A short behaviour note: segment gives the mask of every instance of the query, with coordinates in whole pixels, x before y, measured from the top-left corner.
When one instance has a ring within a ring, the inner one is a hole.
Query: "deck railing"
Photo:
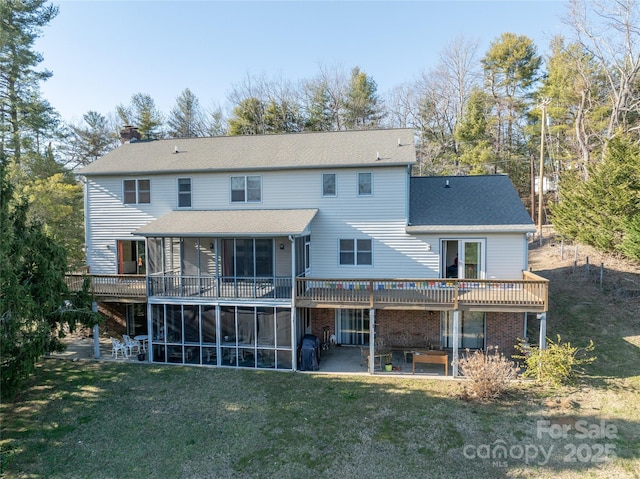
[[[296,278],[296,305],[302,307],[366,307],[380,309],[388,308],[413,309],[432,307],[440,309],[496,310],[544,312],[548,307],[548,281],[532,273],[524,272],[522,280],[430,279],[340,279]]]
[[[523,272],[523,280],[413,279],[356,279],[296,278],[295,287],[296,307],[323,307],[332,308],[349,307],[415,309],[433,308],[444,309],[547,312],[548,308],[548,280],[529,272]],[[86,277],[90,278],[90,290],[97,298],[127,299],[151,296],[244,299],[291,299],[291,277],[269,277],[261,278],[177,276],[113,275],[71,273],[66,275],[67,285],[71,291],[80,291]]]
[[[90,290],[97,298],[123,298],[127,299],[134,298],[145,298],[147,294],[146,291],[146,275],[132,275],[126,274],[118,275],[70,273],[65,276],[65,280],[68,288],[72,291],[80,291],[86,278],[90,279]]]
[[[292,282],[290,277],[225,277],[181,276],[171,275],[161,276],[149,276],[149,296],[190,297],[237,299],[291,299]]]

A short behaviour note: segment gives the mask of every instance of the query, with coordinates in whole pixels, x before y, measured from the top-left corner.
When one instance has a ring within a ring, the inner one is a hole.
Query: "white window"
[[[339,265],[372,265],[372,240],[368,239],[339,239]]]
[[[368,196],[372,195],[372,173],[359,172],[358,175],[358,196]]]
[[[178,178],[178,208],[190,208],[192,205],[191,178]]]
[[[322,197],[335,197],[337,194],[337,179],[335,173],[324,173],[322,176]]]
[[[261,202],[261,176],[231,176],[231,202]]]
[[[123,204],[150,204],[150,180],[123,180]]]

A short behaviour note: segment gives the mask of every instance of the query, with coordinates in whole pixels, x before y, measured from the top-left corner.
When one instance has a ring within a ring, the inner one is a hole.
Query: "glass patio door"
[[[485,312],[473,312],[465,311],[459,313],[459,317],[458,348],[465,349],[484,349],[485,327]],[[445,348],[453,348],[453,338],[454,334],[453,327],[453,312],[449,311],[443,313],[441,320],[441,330],[442,346]]]
[[[145,244],[144,240],[117,240],[117,268],[118,274],[137,274],[141,275],[146,274],[146,261]]]
[[[470,239],[462,239],[458,240],[443,240],[441,244],[441,260],[442,276],[448,278],[475,279],[482,279],[485,277],[484,252],[484,240]]]
[[[479,279],[482,277],[481,260],[481,249],[480,242],[476,241],[463,241],[462,243],[463,255],[464,261],[462,265],[462,275],[458,276],[467,279]]]
[[[369,343],[369,330],[370,326],[369,319],[369,309],[342,309],[337,311],[336,324],[337,340],[339,344],[346,345],[365,345]]]

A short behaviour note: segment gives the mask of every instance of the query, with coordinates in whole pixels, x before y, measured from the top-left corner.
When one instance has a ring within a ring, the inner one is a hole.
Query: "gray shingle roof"
[[[179,172],[284,169],[297,168],[398,165],[415,163],[415,152],[412,129],[387,129],[383,130],[371,130],[220,137],[139,141],[124,144],[79,171],[80,175],[122,175]]]
[[[266,236],[276,236],[299,235],[305,232],[309,224],[318,211],[317,209],[266,210],[205,210],[173,211],[138,229],[135,233],[144,236],[178,236],[182,237],[233,236],[237,235]]]
[[[410,207],[408,233],[441,231],[460,232],[471,231],[475,232],[506,231],[531,232],[535,231],[535,226],[509,178],[503,175],[487,175],[483,176],[458,176],[412,177],[410,181]]]

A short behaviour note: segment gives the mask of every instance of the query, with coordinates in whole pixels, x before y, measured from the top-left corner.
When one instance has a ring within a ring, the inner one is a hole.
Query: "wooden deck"
[[[318,308],[348,308],[461,310],[476,311],[546,312],[548,308],[548,280],[525,271],[522,280],[407,279],[336,279],[296,278],[295,289],[295,307]],[[220,298],[229,299],[291,299],[290,278],[278,278],[274,281],[258,280],[230,281],[226,278],[201,278],[165,277],[161,278],[151,278],[150,288],[151,296]],[[90,277],[91,291],[99,301],[138,302],[147,302],[147,278],[143,275],[88,275],[76,273],[66,275],[66,282],[70,290],[80,291],[85,277]]]
[[[522,280],[510,280],[418,279],[358,279],[348,280],[300,278],[296,278],[296,307],[331,308],[360,307],[380,309],[417,309],[485,311],[544,312],[548,310],[548,280],[526,271]]]
[[[90,290],[97,300],[107,302],[147,302],[146,279],[146,275],[102,275],[75,273],[70,273],[65,276],[65,280],[68,288],[72,291],[81,291],[85,278],[89,278],[90,282]]]

